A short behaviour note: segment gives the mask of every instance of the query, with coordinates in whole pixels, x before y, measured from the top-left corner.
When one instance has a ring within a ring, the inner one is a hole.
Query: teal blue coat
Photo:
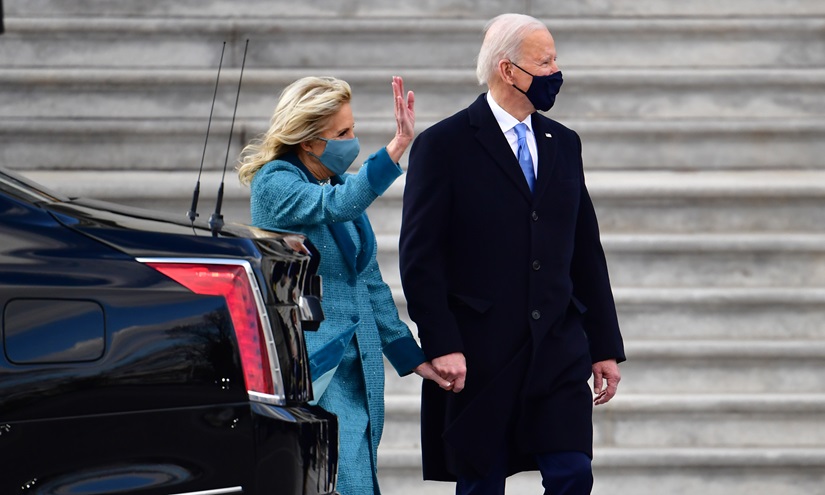
[[[340,448],[339,491],[344,495],[377,494],[376,457],[384,420],[384,354],[400,375],[408,374],[426,360],[409,329],[400,319],[389,288],[383,280],[377,263],[375,238],[364,211],[402,172],[383,148],[369,157],[358,173],[333,178],[334,185],[318,183],[293,154],[268,163],[257,172],[251,184],[251,217],[254,225],[264,228],[296,231],[305,234],[320,251],[319,273],[323,278],[323,306],[325,318],[318,331],[305,333],[313,378],[337,365],[332,380],[318,402],[324,408],[338,415],[340,427]]]

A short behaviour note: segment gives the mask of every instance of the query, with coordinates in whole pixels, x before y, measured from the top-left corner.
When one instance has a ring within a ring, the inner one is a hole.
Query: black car
[[[303,236],[231,225],[213,233],[204,223],[96,201],[64,198],[6,170],[0,171],[0,349],[0,495],[191,494],[333,494],[337,468],[338,425],[335,416],[306,402],[313,397],[302,331],[317,327],[321,319],[317,251]]]

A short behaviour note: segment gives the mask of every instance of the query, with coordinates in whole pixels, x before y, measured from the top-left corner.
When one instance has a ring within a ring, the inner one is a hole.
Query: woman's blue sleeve
[[[288,162],[277,160],[265,165],[255,176],[251,185],[251,211],[253,224],[262,227],[287,229],[291,227],[352,221],[364,212],[369,205],[389,187],[402,172],[401,168],[390,159],[386,149],[382,148],[367,159],[357,174],[347,175],[345,182],[335,186],[314,184],[308,181],[304,173]]]
[[[375,256],[374,254],[362,275],[366,277],[372,307],[381,342],[383,352],[400,376],[404,376],[411,373],[418,366],[426,361],[424,354],[408,327],[399,317],[390,287],[384,282]]]

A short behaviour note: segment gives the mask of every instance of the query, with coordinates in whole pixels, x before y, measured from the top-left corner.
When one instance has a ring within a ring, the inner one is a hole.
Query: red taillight
[[[157,263],[151,262],[146,264],[159,271],[197,294],[223,296],[226,300],[234,327],[248,391],[274,396],[274,389],[270,363],[264,331],[258,312],[253,290],[244,267],[236,265],[169,263]]]

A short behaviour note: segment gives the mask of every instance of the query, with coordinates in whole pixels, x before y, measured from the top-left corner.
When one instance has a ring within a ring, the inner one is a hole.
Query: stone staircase
[[[805,0],[534,2],[528,0],[413,2],[378,0],[317,0],[309,3],[274,0],[111,0],[101,7],[85,0],[15,0],[4,2],[6,32],[0,40],[0,163],[64,192],[185,213],[198,170],[222,41],[228,41],[201,191],[201,218],[212,210],[228,139],[233,158],[248,140],[264,130],[281,88],[301,75],[336,75],[352,83],[357,130],[366,154],[388,142],[393,129],[389,77],[399,73],[416,93],[419,130],[464,107],[481,91],[474,81],[474,62],[484,21],[503,11],[520,11],[545,19],[555,37],[566,82],[552,116],[577,130],[583,139],[587,179],[599,216],[628,353],[618,398],[596,410],[595,494],[825,494],[825,280],[825,2]],[[399,379],[388,369],[387,422],[380,452],[380,474],[385,495],[452,494],[452,485],[420,481],[417,377]],[[407,315],[397,271],[397,240],[404,183],[403,177],[368,212],[379,237],[381,265],[403,315]],[[229,171],[223,212],[228,221],[248,222],[248,193]],[[228,136],[244,40],[251,41],[234,133]],[[512,477],[507,493],[539,493],[540,485],[535,472]]]

